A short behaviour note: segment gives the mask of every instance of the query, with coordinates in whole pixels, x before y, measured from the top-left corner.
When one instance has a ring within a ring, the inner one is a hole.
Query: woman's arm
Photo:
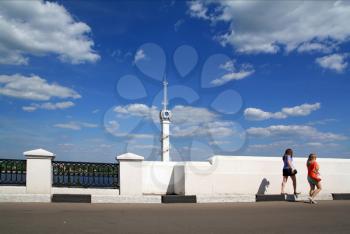
[[[287,161],[289,168],[294,169],[294,166],[293,165],[290,157],[288,157]]]
[[[315,171],[318,175],[319,171],[319,167],[318,163],[316,163],[315,167]]]

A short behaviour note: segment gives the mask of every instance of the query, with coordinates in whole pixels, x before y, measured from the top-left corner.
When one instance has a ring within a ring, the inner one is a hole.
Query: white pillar
[[[166,162],[169,161],[170,161],[170,138],[169,140],[170,136],[169,132],[170,125],[170,121],[168,120],[162,120],[161,124],[162,126],[162,138],[161,142],[162,156],[162,161]]]
[[[125,154],[120,155],[116,158],[119,162],[119,173],[120,191],[120,195],[142,195],[142,189],[143,191],[142,184],[143,184],[142,177],[142,162],[144,159],[144,157],[131,153],[127,153]]]
[[[26,162],[27,166],[26,177],[26,192],[30,194],[51,194],[52,182],[52,161],[55,155],[52,153],[43,149],[37,149],[35,150],[27,151],[22,154],[27,158]]]

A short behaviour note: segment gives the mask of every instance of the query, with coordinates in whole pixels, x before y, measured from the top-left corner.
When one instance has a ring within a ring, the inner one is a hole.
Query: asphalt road
[[[152,233],[174,233],[178,234],[187,233],[292,233],[296,234],[305,233],[350,233],[350,201],[322,201],[317,205],[312,205],[301,202],[272,202],[216,204],[80,204],[58,203],[44,204],[22,203],[0,203],[0,234],[21,233],[61,233],[65,234],[72,233]]]

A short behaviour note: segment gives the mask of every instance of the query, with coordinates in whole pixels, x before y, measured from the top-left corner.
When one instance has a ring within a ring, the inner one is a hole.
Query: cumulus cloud
[[[149,134],[144,134],[134,133],[124,132],[120,129],[120,125],[118,121],[114,120],[111,120],[105,123],[105,128],[107,131],[115,136],[120,137],[126,137],[134,139],[146,139],[153,138],[153,135]],[[130,114],[125,114],[128,115]]]
[[[114,112],[118,113],[121,116],[134,116],[146,118],[152,118],[158,116],[158,112],[157,107],[153,106],[150,107],[144,104],[134,103],[136,104],[131,104],[124,106],[118,106],[114,108]]]
[[[245,118],[249,120],[260,121],[260,120],[275,119],[284,119],[290,116],[305,116],[309,115],[314,111],[320,109],[321,105],[320,103],[308,104],[306,103],[301,105],[292,107],[285,107],[280,110],[282,111],[276,112],[267,112],[263,110],[256,108],[249,108],[245,109],[244,114]]]
[[[44,79],[38,76],[34,75],[29,76],[25,76],[18,74],[13,75],[0,75],[0,95],[10,96],[16,98],[33,100],[46,101],[54,97],[63,99],[64,98],[72,98],[76,99],[81,97],[77,92],[72,89],[59,85],[55,83],[50,84]]]
[[[137,63],[138,61],[146,59],[146,54],[145,54],[143,49],[141,49],[137,51],[134,57],[134,63]]]
[[[36,103],[33,103],[29,106],[24,106],[23,105],[22,110],[29,112],[32,112],[38,110],[38,109],[51,110],[64,109],[72,107],[75,105],[73,102],[69,101],[65,102],[61,102],[55,103],[48,102],[40,104]]]
[[[226,71],[228,73],[226,73],[220,77],[211,81],[212,84],[217,86],[222,85],[233,80],[240,80],[245,78],[249,76],[254,73],[254,71],[253,67],[249,64],[244,64],[238,69],[235,65],[235,61],[228,61],[224,64],[219,65],[221,70],[222,69]]]
[[[345,60],[348,56],[347,54],[334,54],[330,55],[317,58],[315,61],[317,64],[323,68],[332,70],[338,73],[341,73],[347,68],[348,64]]]
[[[209,21],[213,25],[219,22],[225,22],[229,25],[226,32],[222,34],[218,34],[214,37],[224,45],[232,45],[238,52],[247,53],[275,53],[279,51],[283,48],[288,52],[298,49],[300,46],[299,52],[312,51],[326,51],[330,49],[335,45],[347,41],[350,35],[350,29],[347,24],[350,20],[350,3],[346,1],[256,1],[228,1],[212,0],[210,1],[192,1],[188,3],[189,9],[189,14],[193,17]]]
[[[223,137],[232,135],[235,128],[233,122],[221,120],[219,116],[205,108],[189,106],[177,105],[172,110],[173,119],[172,120],[172,136],[177,137],[209,136],[221,136]],[[119,117],[127,117],[129,116],[140,117],[158,122],[159,116],[159,110],[154,106],[148,106],[144,104],[135,103],[137,104],[131,104],[124,106],[118,106],[114,108],[114,111],[119,114]],[[119,122],[112,120],[107,125],[107,130],[110,132],[118,133],[119,127]]]
[[[202,136],[221,137],[225,137],[233,135],[235,132],[234,124],[232,122],[228,121],[221,121],[219,120],[214,122],[208,123],[203,123],[199,125],[177,124],[178,125],[175,124],[172,130],[172,135],[175,137],[195,137]]]
[[[83,128],[96,128],[99,126],[96,124],[84,122],[78,122],[70,121],[72,122],[64,123],[59,123],[54,125],[54,127],[59,128],[74,130],[81,130]]]
[[[326,141],[331,141],[346,140],[347,138],[346,136],[329,132],[320,132],[315,128],[310,126],[302,125],[273,125],[268,127],[252,127],[246,130],[248,134],[253,137],[284,137],[288,138],[293,137],[299,137],[303,139],[311,140]]]
[[[28,55],[42,56],[52,54],[57,55],[61,61],[73,63],[93,62],[97,61],[100,57],[92,48],[94,44],[93,40],[89,36],[91,29],[86,23],[76,21],[74,18],[63,6],[53,2],[36,0],[30,1],[0,1],[0,29],[1,33],[0,38],[0,64],[11,64],[16,65],[28,63]]]

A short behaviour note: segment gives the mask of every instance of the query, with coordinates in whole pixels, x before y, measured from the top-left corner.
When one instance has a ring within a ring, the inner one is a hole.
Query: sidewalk
[[[0,204],[0,219],[1,233],[95,233],[200,233],[303,233],[350,233],[349,215],[350,211],[350,201],[320,201],[318,205],[312,205],[302,202],[274,202],[252,203],[198,204],[90,204],[50,203],[46,204],[38,203],[6,203]]]

